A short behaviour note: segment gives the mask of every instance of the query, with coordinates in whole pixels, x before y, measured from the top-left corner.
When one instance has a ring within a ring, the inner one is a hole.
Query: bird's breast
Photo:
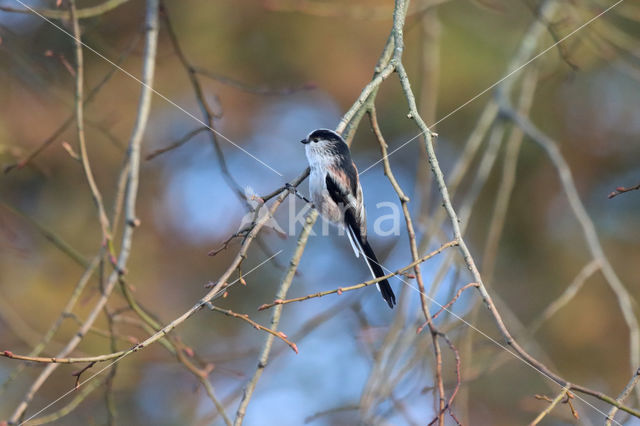
[[[334,224],[342,226],[344,223],[343,210],[332,200],[326,187],[326,170],[312,167],[309,179],[309,188],[313,203],[318,211],[325,219]]]

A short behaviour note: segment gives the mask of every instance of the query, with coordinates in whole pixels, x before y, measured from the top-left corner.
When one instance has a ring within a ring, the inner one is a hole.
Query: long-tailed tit
[[[324,129],[319,129],[310,133],[301,143],[305,144],[305,151],[310,167],[309,188],[313,203],[323,217],[335,225],[346,228],[347,234],[357,258],[361,252],[374,278],[381,277],[385,275],[367,239],[366,219],[362,191],[356,167],[352,160],[349,148],[341,136],[332,130]],[[396,301],[395,296],[389,283],[386,279],[377,283],[382,296],[392,309]]]

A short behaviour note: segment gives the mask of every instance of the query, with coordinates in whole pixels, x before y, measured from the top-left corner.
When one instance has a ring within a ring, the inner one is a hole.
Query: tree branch
[[[631,393],[635,389],[637,385],[640,381],[640,367],[632,377],[616,400],[616,402],[621,404]],[[610,426],[614,420],[615,415],[620,408],[617,406],[613,406],[607,415],[607,419],[604,426]]]
[[[111,246],[111,233],[109,221],[107,217],[103,202],[101,193],[95,181],[89,160],[86,144],[84,126],[84,105],[83,101],[84,69],[81,35],[76,12],[75,0],[70,0],[70,8],[69,10],[72,23],[75,48],[76,65],[75,104],[75,112],[80,158],[87,182],[98,211],[98,216],[102,231],[102,243]]]
[[[564,386],[560,393],[556,397],[554,400],[552,400],[545,410],[540,413],[528,426],[534,426],[540,423],[545,416],[550,413],[553,409],[567,394],[569,390],[569,386]]]
[[[304,226],[298,239],[296,248],[290,261],[290,265],[280,286],[276,295],[276,299],[281,299],[285,298],[293,280],[303,253],[313,225],[318,215],[318,211],[314,209],[309,212],[306,218]],[[246,386],[235,417],[234,426],[241,426],[254,390],[267,364],[271,350],[274,334],[269,334],[266,338],[263,348],[261,352],[256,370],[253,376]],[[282,306],[277,306],[274,310],[272,316],[270,329],[275,333],[279,324],[282,311]]]
[[[394,272],[375,279],[372,279],[352,286],[342,287],[332,290],[320,292],[301,297],[291,299],[283,300],[276,299],[271,303],[261,305],[258,310],[263,310],[268,309],[277,305],[282,305],[325,296],[331,294],[339,294],[363,288],[364,287],[369,286],[403,273],[413,268],[417,265],[435,256],[447,248],[452,247],[457,245],[457,241],[453,240],[443,245],[436,250],[424,256],[402,268]]]
[[[618,187],[612,192],[608,195],[608,198],[611,199],[621,194],[632,191],[636,190],[640,190],[640,184],[630,187]]]
[[[278,332],[266,327],[265,327],[249,318],[248,314],[239,314],[228,309],[223,309],[213,305],[209,303],[207,306],[210,309],[214,311],[219,312],[231,317],[240,319],[249,323],[255,328],[259,330],[264,331],[280,339],[284,342],[291,347],[291,348],[297,355],[298,349],[296,344],[287,339],[286,335],[282,331]]]
[[[580,198],[569,167],[556,142],[541,131],[527,118],[515,111],[504,98],[500,98],[500,105],[502,113],[510,119],[523,130],[525,134],[544,149],[555,167],[572,210],[583,231],[586,242],[593,259],[599,262],[604,277],[616,296],[619,306],[629,330],[630,340],[630,357],[631,371],[635,372],[640,362],[640,327],[633,311],[632,302],[634,298],[628,291],[615,272],[603,250],[593,222],[589,216]],[[640,398],[639,391],[637,397]]]
[[[124,271],[129,257],[134,227],[138,224],[135,213],[135,204],[137,196],[140,153],[140,147],[146,126],[150,108],[156,53],[158,29],[158,0],[147,0],[147,10],[145,20],[146,30],[142,77],[144,84],[141,93],[136,121],[129,143],[129,166],[127,192],[125,198],[125,205],[126,225],[122,235],[121,250],[117,262],[116,269],[109,276],[102,295],[77,333],[56,357],[61,358],[65,357],[76,347],[93,324],[102,310],[117,281],[121,271]],[[57,368],[58,364],[49,364],[41,373],[31,386],[24,397],[11,416],[10,421],[16,423],[21,419],[34,396],[48,378]]]

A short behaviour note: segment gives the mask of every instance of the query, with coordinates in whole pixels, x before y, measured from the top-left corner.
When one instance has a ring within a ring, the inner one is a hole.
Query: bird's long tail
[[[349,238],[353,245],[354,241],[358,245],[362,252],[366,262],[374,278],[378,278],[386,275],[381,267],[375,254],[368,242],[366,238],[361,238],[359,233],[354,232],[349,226]],[[391,309],[396,303],[396,299],[393,291],[387,279],[377,282],[377,284],[382,296]]]
[[[372,249],[367,240],[360,242],[365,256],[365,259],[375,278],[378,278],[386,275],[380,265],[375,254]],[[391,309],[396,303],[396,299],[393,291],[387,279],[381,281],[377,284],[382,296]]]

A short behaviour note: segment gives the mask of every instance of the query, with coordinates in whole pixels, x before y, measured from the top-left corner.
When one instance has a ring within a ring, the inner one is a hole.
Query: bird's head
[[[333,130],[325,129],[318,129],[311,132],[306,138],[301,140],[301,143],[305,144],[305,150],[309,158],[317,156],[326,157],[332,157],[348,155],[349,153],[349,148],[341,136]]]

